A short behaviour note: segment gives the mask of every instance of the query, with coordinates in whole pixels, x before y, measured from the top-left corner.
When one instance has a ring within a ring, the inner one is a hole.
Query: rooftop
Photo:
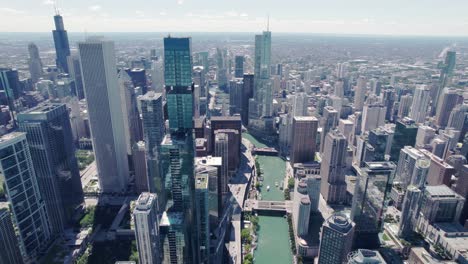
[[[447,186],[445,185],[439,185],[437,186],[428,186],[426,187],[426,191],[431,197],[444,198],[454,198],[458,196],[460,196]]]

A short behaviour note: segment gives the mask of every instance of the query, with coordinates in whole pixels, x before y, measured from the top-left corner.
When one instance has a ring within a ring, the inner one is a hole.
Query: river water
[[[289,240],[288,225],[285,218],[276,216],[266,216],[260,215],[259,218],[258,245],[254,254],[255,264],[288,264],[292,263],[292,254],[290,249]],[[259,162],[264,174],[263,186],[261,190],[262,200],[284,201],[284,196],[283,191],[276,187],[274,183],[278,183],[281,187],[285,174],[285,161],[279,157],[265,156],[258,156]],[[269,147],[258,141],[251,135],[247,133],[243,133],[243,137],[250,140],[256,147]],[[267,186],[270,186],[270,191],[267,191]]]

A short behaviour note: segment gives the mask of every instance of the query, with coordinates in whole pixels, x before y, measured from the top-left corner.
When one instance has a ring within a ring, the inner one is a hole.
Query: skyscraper
[[[235,78],[243,78],[244,72],[244,56],[243,56],[240,55],[235,57]]]
[[[243,106],[243,102],[245,99],[243,96],[244,83],[239,79],[235,80],[233,80],[229,82],[229,114],[232,115],[237,114],[241,114],[243,110],[242,108]]]
[[[321,232],[319,253],[318,260],[318,264],[339,264],[343,263],[347,260],[347,256],[350,252],[352,248],[355,225],[346,215],[338,213],[329,217],[323,224]]]
[[[209,180],[208,174],[197,174],[195,181],[195,206],[196,204],[195,210],[197,217],[197,225],[196,231],[197,233],[199,250],[200,264],[208,264],[210,257],[210,223],[209,219],[210,207]]]
[[[132,154],[133,163],[134,167],[135,179],[135,188],[137,193],[145,192],[149,192],[149,180],[147,168],[146,152],[145,143],[144,141],[139,141],[133,145]]]
[[[243,85],[244,83],[243,92],[242,110],[241,115],[242,123],[246,126],[248,125],[249,121],[249,100],[253,97],[254,81],[254,75],[252,74],[244,74],[243,79]]]
[[[129,173],[127,154],[127,147],[125,135],[124,118],[122,107],[123,99],[119,91],[114,46],[113,41],[102,40],[95,38],[78,44],[84,88],[87,101],[90,128],[97,167],[100,187],[102,192],[120,192],[126,189]]]
[[[74,79],[75,87],[75,94],[78,98],[80,100],[85,98],[84,90],[83,85],[83,81],[81,71],[79,56],[75,55],[71,56],[68,56],[67,61],[68,61],[68,65],[70,77]]]
[[[324,145],[325,139],[328,133],[329,132],[338,125],[339,116],[337,111],[332,107],[330,106],[326,106],[323,111],[323,115],[321,120],[322,126],[321,136],[320,147],[320,153],[323,153],[324,149]]]
[[[375,103],[367,102],[364,105],[363,109],[362,120],[362,125],[361,130],[363,134],[366,131],[372,130],[385,124],[387,108],[386,106],[378,102]]]
[[[157,195],[152,193],[144,192],[139,197],[136,203],[133,213],[135,224],[135,234],[137,247],[139,258],[139,263],[146,264],[157,264],[161,263],[160,248],[160,244],[159,223],[158,216],[159,210],[158,206]]]
[[[291,164],[297,163],[301,163],[310,162],[314,161],[316,149],[316,139],[317,135],[318,121],[316,117],[310,117],[298,116],[293,118],[292,133]]]
[[[228,134],[224,133],[215,133],[215,139],[214,144],[215,148],[214,153],[216,157],[221,157],[222,159],[221,174],[219,175],[218,188],[219,192],[222,197],[222,204],[224,204],[226,198],[229,191],[228,183],[229,177],[228,171],[229,165],[229,138]]]
[[[63,72],[69,73],[67,61],[67,57],[70,56],[70,50],[67,32],[64,27],[63,19],[61,15],[57,13],[54,17],[55,26],[55,30],[52,31],[55,46],[56,54],[56,63],[57,67]]]
[[[430,95],[430,89],[428,86],[424,85],[419,85],[415,90],[413,100],[409,117],[417,123],[424,123],[431,98]]]
[[[438,103],[436,112],[435,121],[436,125],[441,128],[445,128],[448,122],[450,114],[456,105],[461,104],[463,101],[462,91],[457,89],[451,88],[445,88],[442,93]]]
[[[402,184],[403,189],[406,189],[410,185],[414,185],[419,188],[425,184],[427,174],[427,170],[429,166],[429,161],[425,158],[424,154],[417,149],[410,146],[405,146],[400,152],[399,158],[396,170],[396,180]],[[416,164],[418,160],[425,160],[427,164],[427,168],[425,168],[425,176],[421,179],[412,179],[414,174],[418,168]]]
[[[42,63],[39,53],[38,47],[34,43],[30,43],[28,46],[29,56],[29,70],[33,83],[36,83],[42,75],[43,74]]]
[[[407,94],[408,95],[403,95],[400,100],[400,102],[398,110],[398,115],[397,113],[398,118],[402,118],[407,116],[409,115],[413,99],[413,98],[411,95]]]
[[[0,249],[1,247],[0,254],[0,264],[23,264],[23,260],[21,254],[19,244],[16,236],[15,231],[13,224],[11,220],[11,215],[7,208],[0,208]]]
[[[325,201],[330,204],[343,204],[346,198],[346,184],[345,180],[346,158],[347,142],[345,137],[337,130],[333,130],[328,133],[324,143],[324,151],[320,171],[321,179],[321,193]]]
[[[295,186],[293,207],[294,227],[296,231],[297,236],[302,237],[300,236],[305,236],[308,234],[310,214],[311,210],[311,202],[308,193],[308,187],[307,183],[305,179],[300,179],[302,180],[296,181],[296,186]]]
[[[365,77],[361,76],[360,76],[357,81],[357,84],[355,88],[354,97],[354,106],[357,112],[362,110],[364,105],[366,92],[367,86],[367,80]]]
[[[75,155],[75,151],[69,118],[67,109],[65,104],[58,104],[48,103],[31,109],[18,115],[19,129],[28,134],[26,134],[40,190],[43,196],[51,226],[51,231],[53,235],[57,235],[62,231],[67,220],[71,218],[75,208],[84,201],[79,169]]]
[[[406,146],[414,146],[416,141],[416,136],[418,128],[414,121],[408,118],[404,118],[401,120],[397,121],[396,125],[390,153],[390,161],[398,161],[400,152],[401,149]]]
[[[390,199],[390,195],[395,173],[395,164],[392,162],[366,162],[365,167],[359,168],[357,178],[352,204],[351,218],[356,224],[356,232],[355,247],[360,247],[369,248],[378,247],[379,243],[378,234],[383,229],[384,217]]]
[[[26,260],[33,261],[38,257],[39,253],[49,245],[50,239],[50,231],[48,223],[48,218],[44,203],[41,196],[32,162],[28,144],[26,140],[26,134],[21,132],[14,132],[5,135],[0,138],[0,172],[3,176],[8,201],[12,210],[13,222],[17,230],[21,253]]]

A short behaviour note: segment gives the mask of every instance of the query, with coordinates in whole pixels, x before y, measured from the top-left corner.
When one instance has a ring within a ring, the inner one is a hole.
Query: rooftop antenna
[[[269,17],[270,17],[268,13],[267,18],[267,31],[269,31]]]
[[[53,4],[54,6],[54,8],[56,15],[60,15],[59,9],[57,7],[57,0],[54,0]]]

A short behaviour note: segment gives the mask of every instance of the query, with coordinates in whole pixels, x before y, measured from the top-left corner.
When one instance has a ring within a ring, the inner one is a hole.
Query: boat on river
[[[271,190],[270,189],[270,186],[267,186],[267,191]]]

